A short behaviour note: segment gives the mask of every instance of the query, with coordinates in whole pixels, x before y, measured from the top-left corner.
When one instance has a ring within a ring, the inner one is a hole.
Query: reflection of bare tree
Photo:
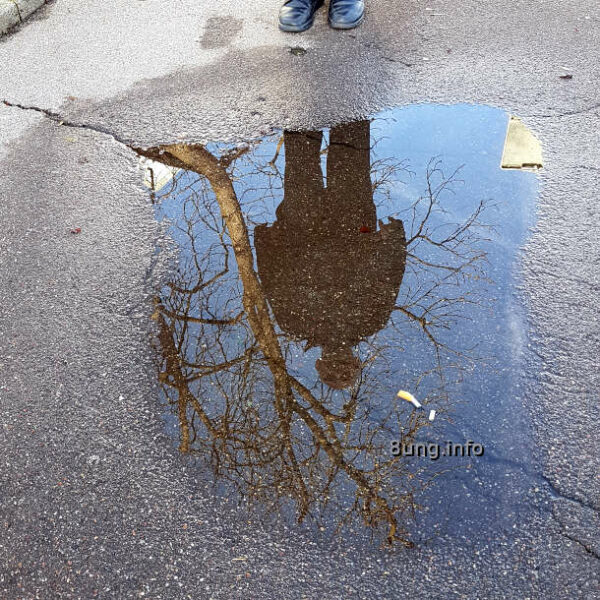
[[[168,399],[175,406],[181,428],[180,451],[209,457],[215,477],[229,481],[244,494],[272,506],[292,500],[300,522],[310,515],[318,520],[328,509],[340,528],[357,516],[374,531],[384,526],[388,542],[399,541],[410,546],[404,524],[414,510],[413,492],[425,486],[424,473],[388,451],[389,434],[411,441],[424,423],[420,415],[393,403],[383,408],[368,381],[367,368],[355,386],[340,397],[293,374],[288,365],[295,346],[277,333],[270,309],[255,269],[251,241],[231,174],[234,165],[250,148],[237,148],[218,158],[202,146],[172,145],[139,153],[201,176],[193,193],[185,197],[181,233],[185,234],[191,250],[183,268],[157,304],[156,316],[164,361],[160,378]],[[443,277],[461,277],[467,267],[474,266],[482,255],[463,253],[478,212],[469,223],[440,239],[428,223],[444,188],[433,183],[439,168],[433,164],[428,175],[430,211],[423,216],[414,208],[410,239],[413,249],[422,243],[450,250],[458,266],[427,261],[411,250],[414,267],[444,272]],[[419,325],[440,351],[435,331],[451,313],[452,300],[433,297],[443,284],[435,282],[411,292],[411,300],[397,310]],[[211,243],[198,247],[197,226],[211,233]],[[234,256],[237,274],[230,268],[230,250]]]
[[[442,204],[442,196],[447,193],[452,193],[460,168],[448,175],[444,175],[440,159],[432,159],[427,166],[425,192],[407,209],[409,226],[407,245],[407,271],[413,272],[412,285],[405,286],[403,294],[395,310],[406,318],[424,334],[434,350],[434,361],[429,370],[423,372],[422,378],[432,374],[436,376],[439,382],[438,393],[441,398],[447,399],[446,376],[450,370],[463,371],[465,359],[471,361],[475,359],[463,350],[458,352],[441,339],[440,332],[451,328],[461,319],[466,305],[480,303],[481,299],[472,292],[465,292],[465,283],[469,280],[485,279],[482,267],[486,261],[486,253],[482,246],[484,239],[481,232],[488,228],[479,221],[485,206],[482,200],[467,218],[457,224],[445,219],[445,210]],[[392,318],[390,326],[398,331],[402,328],[397,319]],[[454,363],[448,362],[452,354],[458,361]]]

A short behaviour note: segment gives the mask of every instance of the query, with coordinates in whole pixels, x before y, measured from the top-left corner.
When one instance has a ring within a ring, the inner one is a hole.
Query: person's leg
[[[373,199],[373,192],[371,178],[370,147],[370,121],[364,120],[344,124],[332,127],[330,133],[326,172],[328,204],[331,216],[337,220],[339,228],[357,230],[363,225],[373,231],[376,227],[376,209]]]
[[[322,131],[284,131],[285,168],[284,181],[284,198],[276,210],[277,218],[279,222],[287,227],[291,226],[298,228],[301,232],[314,227],[314,223],[319,221],[320,202],[324,186],[321,159]]]
[[[304,31],[310,28],[314,21],[315,12],[323,5],[324,0],[286,0],[280,11],[279,18],[279,28],[284,31],[291,32],[299,32]]]
[[[330,26],[336,29],[351,29],[358,26],[362,21],[364,17],[364,0],[330,0],[329,13],[329,22]]]

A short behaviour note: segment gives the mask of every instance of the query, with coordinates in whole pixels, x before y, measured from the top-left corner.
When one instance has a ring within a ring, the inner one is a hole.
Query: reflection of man
[[[255,241],[259,276],[280,328],[291,336],[323,349],[316,366],[322,381],[334,388],[348,387],[355,381],[360,365],[351,348],[384,327],[394,306],[405,268],[406,240],[402,221],[392,220],[378,229],[370,175],[370,125],[368,120],[332,127],[327,158],[327,187],[324,186],[321,168],[322,132],[284,132],[286,162],[283,201],[276,210],[277,219],[275,224],[256,226]]]

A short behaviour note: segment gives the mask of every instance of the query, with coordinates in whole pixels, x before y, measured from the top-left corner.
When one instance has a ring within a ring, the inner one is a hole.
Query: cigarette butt
[[[434,420],[436,415],[436,411],[432,409],[429,413],[429,420],[432,421]]]
[[[399,397],[409,402],[415,406],[417,408],[421,408],[421,405],[417,399],[410,393],[406,391],[402,390],[400,390],[397,395]]]

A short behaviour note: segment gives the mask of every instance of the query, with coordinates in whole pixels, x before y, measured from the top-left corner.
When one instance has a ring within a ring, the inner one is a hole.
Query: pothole
[[[236,145],[172,145],[140,151],[159,217],[168,220],[170,234],[179,247],[178,267],[155,301],[161,351],[160,380],[166,408],[166,426],[181,452],[192,457],[207,486],[224,502],[240,502],[253,518],[296,526],[322,537],[337,535],[408,545],[441,534],[480,531],[513,524],[530,503],[530,449],[520,390],[520,363],[528,337],[514,294],[518,253],[532,219],[538,180],[531,173],[501,169],[509,115],[490,107],[421,105],[387,111],[372,118],[313,131],[284,131]]]

